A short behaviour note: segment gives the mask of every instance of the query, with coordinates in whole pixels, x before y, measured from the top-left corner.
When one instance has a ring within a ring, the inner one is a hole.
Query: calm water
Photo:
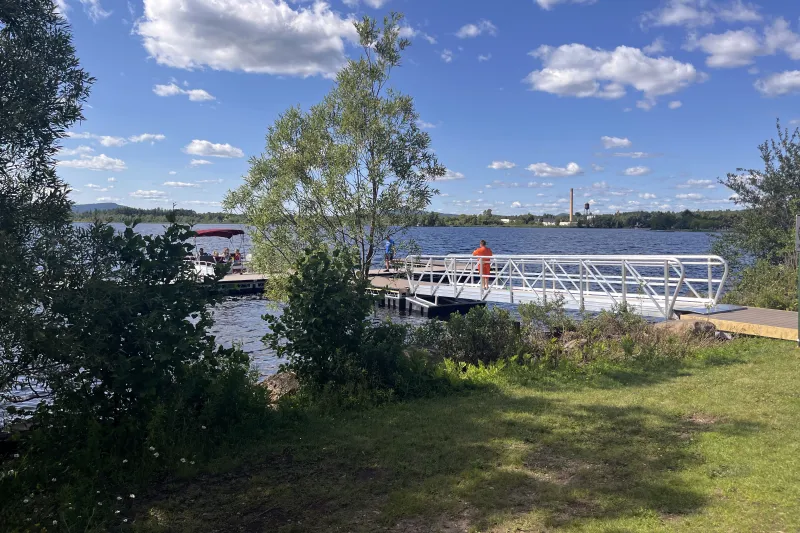
[[[399,249],[399,256],[403,256],[406,241],[413,238],[421,254],[471,253],[478,245],[479,239],[485,239],[495,254],[701,254],[709,252],[711,236],[705,233],[673,232],[655,232],[643,230],[582,229],[572,228],[534,228],[470,227],[466,228],[411,228],[407,235],[395,239]],[[229,298],[214,309],[215,322],[212,331],[222,345],[238,344],[251,355],[254,364],[262,374],[273,374],[281,362],[260,342],[267,329],[261,315],[277,311],[268,306],[266,301],[256,297]],[[221,252],[224,247],[248,249],[251,241],[246,237],[233,239],[209,238],[198,239],[197,244],[207,251],[217,250]],[[139,224],[136,229],[142,233],[157,234],[164,232],[164,224]],[[392,314],[393,320],[418,322],[423,319]],[[197,225],[197,229],[216,227],[243,228],[237,225]],[[387,312],[379,310],[377,318],[388,316]],[[383,259],[380,255],[376,260],[376,265]]]

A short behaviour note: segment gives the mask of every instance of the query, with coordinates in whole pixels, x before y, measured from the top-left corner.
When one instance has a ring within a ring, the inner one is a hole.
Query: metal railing
[[[414,295],[441,296],[508,303],[543,302],[555,298],[562,298],[567,309],[600,310],[624,305],[644,315],[668,319],[673,318],[675,311],[701,308],[710,309],[718,305],[728,274],[728,265],[722,257],[710,255],[503,255],[482,258],[468,255],[448,255],[444,256],[412,255],[405,259],[405,268],[410,290]],[[483,264],[489,264],[489,275],[482,274]]]

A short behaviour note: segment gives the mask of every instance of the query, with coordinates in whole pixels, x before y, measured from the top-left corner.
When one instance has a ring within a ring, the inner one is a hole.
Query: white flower
[[[156,452],[152,455],[157,458],[159,457],[159,452]]]
[[[52,524],[55,526],[59,523],[58,522],[57,520],[53,520]]]
[[[56,479],[55,477],[51,479],[52,482],[56,482],[57,481],[57,477]]]
[[[190,464],[193,465],[195,464],[195,461],[190,461]]]
[[[98,502],[97,504],[98,506],[102,506],[102,502]]]
[[[121,511],[117,510],[116,509],[115,514],[119,514],[120,512]]]
[[[125,464],[129,461],[127,459],[123,459],[122,463]]]
[[[124,521],[122,522],[127,523],[128,521],[128,519],[126,518],[122,520]]]
[[[135,498],[135,494],[131,494],[128,496],[132,499]]]
[[[122,497],[121,496],[117,496],[117,501],[121,501],[122,499]]]
[[[14,458],[18,458],[21,456],[17,453],[15,453],[14,456]]]
[[[206,429],[207,429],[205,425],[201,425],[201,429],[205,430]]]
[[[152,445],[149,449],[151,451],[155,451],[155,449]]]
[[[184,458],[182,458],[180,459],[181,463],[186,463],[186,459]]]
[[[30,500],[27,498],[26,497],[23,501],[23,503],[27,504],[27,502],[28,504]]]

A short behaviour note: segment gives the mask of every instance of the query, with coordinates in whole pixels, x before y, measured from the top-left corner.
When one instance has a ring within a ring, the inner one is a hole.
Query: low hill
[[[78,213],[83,213],[95,211],[102,211],[116,209],[125,207],[115,203],[95,203],[93,204],[77,204],[72,207],[73,212]]]

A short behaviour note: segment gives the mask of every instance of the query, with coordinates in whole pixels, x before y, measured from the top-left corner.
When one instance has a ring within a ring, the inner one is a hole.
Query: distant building
[[[511,220],[507,218],[503,218],[499,220],[504,224],[508,224],[512,221]]]
[[[559,224],[559,226],[570,226],[574,225],[574,223],[569,221],[561,221]]]
[[[546,219],[542,219],[540,223],[544,226],[554,226],[558,225],[556,219],[552,219],[548,218]]]

